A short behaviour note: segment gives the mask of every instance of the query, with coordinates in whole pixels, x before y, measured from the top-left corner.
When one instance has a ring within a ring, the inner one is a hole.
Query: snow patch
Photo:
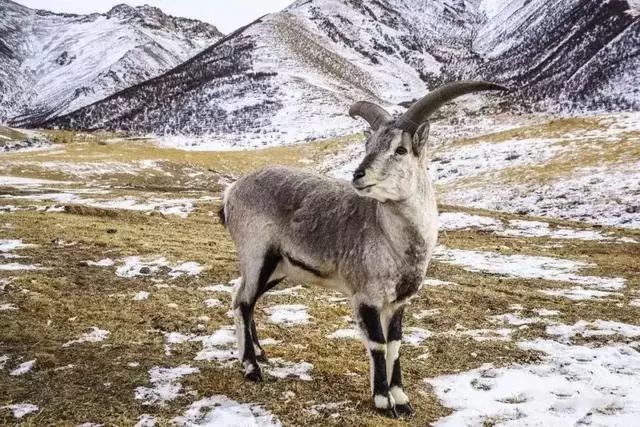
[[[438,245],[434,254],[434,258],[442,262],[461,266],[469,271],[490,273],[507,277],[531,279],[542,279],[552,281],[570,282],[590,287],[606,290],[617,290],[625,286],[625,278],[612,278],[589,276],[584,276],[576,274],[582,269],[592,266],[592,264],[564,259],[537,256],[521,255],[502,255],[497,253],[454,249],[449,249]]]
[[[123,265],[117,268],[116,275],[126,278],[133,278],[139,276],[149,276],[158,272],[160,268],[164,267],[169,269],[168,276],[174,279],[184,275],[193,276],[200,274],[204,268],[195,262],[186,262],[175,265],[173,265],[163,257],[148,261],[144,261],[138,256],[126,257],[123,261]]]
[[[90,332],[88,332],[82,335],[77,339],[69,341],[62,346],[65,347],[69,347],[76,344],[87,343],[94,343],[101,342],[107,339],[110,333],[109,331],[100,329],[97,327],[92,327]]]
[[[313,364],[304,361],[297,363],[288,362],[279,358],[269,359],[273,366],[267,366],[266,369],[269,374],[275,377],[284,379],[285,378],[296,378],[305,381],[311,381],[312,379],[309,373],[313,368]]]
[[[230,349],[229,346],[236,343],[235,328],[232,326],[225,326],[208,336],[195,338],[194,341],[198,341],[202,343],[202,348],[195,357],[195,360],[203,360],[223,362],[227,362],[236,358],[238,352],[234,349]]]
[[[518,344],[521,349],[540,351],[548,355],[542,364],[519,365],[505,368],[495,368],[489,364],[467,372],[427,380],[442,404],[453,410],[452,414],[437,421],[434,425],[439,426],[482,425],[489,422],[500,425],[532,426],[537,425],[633,425],[640,416],[640,383],[636,380],[640,375],[640,353],[628,346],[619,344],[596,348],[581,346],[572,346],[547,340],[539,339]]]
[[[169,401],[173,400],[179,396],[182,389],[182,384],[178,381],[185,376],[200,372],[200,369],[186,365],[181,365],[174,368],[153,367],[149,370],[150,382],[153,386],[152,388],[146,387],[138,387],[135,392],[135,400],[143,400],[143,405],[158,405],[163,406]]]
[[[569,342],[572,337],[579,336],[585,337],[621,335],[627,338],[633,338],[640,337],[640,326],[632,325],[613,321],[597,320],[593,322],[588,322],[584,320],[580,320],[573,325],[568,325],[560,324],[547,326],[546,331],[548,335],[558,336],[561,341],[565,342]]]
[[[408,332],[404,334],[403,338],[403,342],[411,346],[418,346],[424,341],[434,335],[432,332],[422,328],[416,327],[409,327],[405,329]]]
[[[258,406],[249,404],[243,404],[222,395],[215,395],[197,401],[191,404],[185,413],[181,416],[174,418],[173,421],[176,425],[183,427],[193,427],[197,426],[208,427],[228,426],[265,427],[281,427],[281,424],[272,414]]]
[[[269,319],[272,323],[287,326],[304,325],[309,323],[310,316],[308,315],[306,306],[301,304],[295,304],[291,305],[278,305],[264,309],[270,315]]]
[[[85,262],[87,266],[104,267],[109,267],[115,265],[115,261],[109,258],[108,258],[95,262],[97,261],[90,261],[92,260],[85,261]]]
[[[502,222],[493,218],[484,216],[476,215],[460,212],[444,212],[439,214],[439,229],[443,231],[450,231],[473,228],[484,230],[494,230],[501,229],[503,225]]]
[[[23,417],[39,410],[39,407],[35,405],[26,403],[22,403],[18,404],[13,404],[1,407],[4,409],[9,409],[12,413],[14,418],[19,419],[23,418]]]
[[[327,336],[327,338],[332,339],[348,339],[359,340],[361,339],[361,335],[359,331],[350,327],[349,329],[340,329],[335,331]]]
[[[30,372],[35,365],[36,361],[36,359],[21,363],[17,368],[10,372],[11,377],[12,376],[20,376]]]
[[[145,291],[141,291],[134,295],[134,296],[132,299],[135,301],[140,301],[147,300],[150,296],[150,292]]]

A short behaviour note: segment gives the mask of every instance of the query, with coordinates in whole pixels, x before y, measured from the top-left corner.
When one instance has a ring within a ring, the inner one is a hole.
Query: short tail
[[[226,219],[225,208],[224,203],[219,210],[218,212],[218,216],[220,221],[223,226],[226,226],[227,223]]]
[[[230,193],[231,190],[235,184],[236,183],[234,183],[226,187],[224,192],[222,205],[218,212],[218,216],[222,225],[226,227],[228,220],[228,211],[227,206]]]

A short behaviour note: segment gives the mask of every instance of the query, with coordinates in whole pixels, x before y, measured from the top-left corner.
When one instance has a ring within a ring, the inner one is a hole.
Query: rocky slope
[[[473,47],[483,58],[482,74],[494,79],[506,81],[522,89],[521,96],[527,100],[546,101],[545,108],[556,107],[559,100],[563,107],[572,108],[577,104],[583,107],[608,110],[615,109],[640,109],[640,7],[633,2],[622,0],[601,1],[597,0],[562,0],[551,2],[544,0],[511,0],[494,9],[497,13],[480,31]]]
[[[332,136],[354,130],[358,124],[345,115],[349,104],[358,99],[369,99],[398,110],[397,104],[417,98],[438,83],[463,78],[482,77],[511,85],[518,90],[509,101],[548,109],[570,108],[640,109],[637,66],[640,31],[635,5],[624,0],[564,0],[552,3],[540,0],[346,0],[299,0],[280,13],[268,15],[233,34],[168,73],[114,95],[98,103],[45,123],[50,126],[92,129],[100,128],[128,130],[136,133],[172,136],[171,144],[186,147],[255,146],[299,141],[311,138]]]
[[[10,122],[15,125],[37,122],[75,110],[173,68],[223,36],[214,26],[197,21],[169,16],[158,9],[147,6],[134,8],[124,5],[118,5],[105,14],[78,15],[62,14],[30,9],[8,0],[0,0],[0,122]]]

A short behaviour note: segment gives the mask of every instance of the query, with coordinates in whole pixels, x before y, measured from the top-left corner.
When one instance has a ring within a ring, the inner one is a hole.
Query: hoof
[[[262,382],[263,380],[261,372],[259,368],[255,367],[252,371],[244,374],[244,376],[247,381],[254,382]]]
[[[379,414],[388,418],[392,418],[395,419],[399,418],[399,415],[397,411],[396,412],[396,407],[392,407],[390,408],[386,408],[384,409],[380,408],[376,408],[376,410]]]
[[[397,404],[396,404],[395,408],[399,416],[404,418],[408,418],[412,416],[413,416],[414,412],[412,406],[408,403],[404,404],[401,405]]]

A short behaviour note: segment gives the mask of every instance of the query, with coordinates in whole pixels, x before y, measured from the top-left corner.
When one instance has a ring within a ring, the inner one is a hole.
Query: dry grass
[[[163,332],[206,334],[233,323],[226,313],[230,304],[230,295],[203,291],[202,287],[229,281],[239,275],[234,247],[216,217],[217,202],[197,202],[195,212],[185,218],[73,206],[58,214],[26,210],[0,215],[0,224],[12,224],[1,231],[4,239],[19,239],[38,246],[19,250],[25,262],[38,262],[48,270],[17,273],[0,272],[0,277],[16,276],[0,295],[2,302],[15,304],[20,310],[0,312],[0,353],[12,357],[0,375],[0,406],[24,401],[39,405],[41,411],[25,418],[24,425],[76,425],[87,421],[112,425],[133,425],[142,413],[154,414],[164,426],[196,399],[220,393],[239,401],[261,404],[287,425],[346,425],[389,426],[406,424],[424,426],[448,414],[422,379],[476,368],[487,362],[500,366],[537,361],[540,355],[517,348],[517,340],[544,336],[544,326],[537,324],[514,333],[514,341],[479,341],[451,332],[458,328],[496,328],[486,317],[509,312],[511,304],[522,304],[527,315],[537,308],[560,309],[559,321],[607,319],[638,324],[637,309],[626,304],[640,288],[639,244],[563,241],[561,247],[544,247],[557,242],[544,238],[506,238],[478,230],[441,233],[440,242],[452,248],[550,256],[587,261],[596,265],[584,274],[625,277],[628,283],[620,299],[577,302],[543,295],[539,289],[565,287],[564,283],[532,279],[512,279],[472,272],[449,264],[433,262],[428,275],[458,284],[427,288],[410,304],[406,324],[427,329],[437,334],[417,347],[403,346],[406,381],[417,415],[405,422],[383,418],[372,409],[368,392],[368,362],[361,344],[350,340],[330,341],[326,335],[349,324],[342,318],[351,314],[347,304],[327,302],[327,291],[306,288],[297,295],[266,295],[259,303],[257,319],[260,336],[283,340],[283,345],[266,347],[269,356],[296,362],[304,360],[313,364],[312,381],[268,378],[263,384],[245,384],[238,364],[224,365],[193,360],[201,345],[195,342],[174,346],[172,356],[165,355]],[[132,161],[162,159],[162,171],[213,170],[210,180],[225,174],[235,175],[268,163],[303,165],[302,158],[315,162],[349,142],[348,138],[335,141],[265,150],[218,153],[192,153],[161,149],[139,142],[103,145],[93,142],[68,144],[58,154],[30,153],[2,157],[14,162],[28,161],[36,164],[24,174],[51,178],[51,172],[37,167],[38,162]],[[127,279],[116,276],[113,268],[88,267],[83,261],[132,256],[165,257],[172,261],[197,261],[206,268],[201,275],[171,280],[165,275]],[[143,405],[133,397],[136,387],[149,385],[148,370],[155,366],[173,367],[184,363],[200,368],[200,373],[182,378],[187,393],[163,407]],[[91,185],[119,186],[129,182],[127,188],[112,188],[111,197],[155,194],[162,197],[184,197],[188,174],[184,171],[185,182],[178,187],[162,180],[102,177]],[[286,328],[269,323],[263,307],[289,303],[306,304],[313,321],[308,325]],[[95,325],[112,332],[106,342],[61,347]],[[338,419],[308,413],[311,404],[350,401]],[[27,375],[12,377],[7,372],[21,361],[37,359],[36,368]],[[439,309],[441,314],[418,320],[411,315],[425,309]],[[617,236],[640,239],[639,232],[606,228]],[[0,424],[12,425],[16,422],[7,411],[0,411]],[[209,298],[219,298],[224,304],[209,310],[202,302]],[[523,217],[475,210],[465,210],[504,219]],[[147,301],[134,301],[131,297],[142,290],[152,293]],[[550,221],[555,226],[584,227],[563,221]],[[26,206],[34,202],[11,200],[12,204]],[[294,392],[295,399],[285,400],[285,392]]]

